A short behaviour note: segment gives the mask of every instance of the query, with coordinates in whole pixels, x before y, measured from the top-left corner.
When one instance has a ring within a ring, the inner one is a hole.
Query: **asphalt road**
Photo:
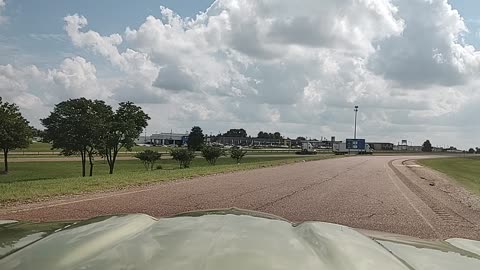
[[[358,156],[339,159],[333,159],[287,165],[280,167],[268,168],[171,182],[121,191],[78,196],[61,200],[19,206],[0,210],[0,219],[8,219],[42,221],[51,220],[84,219],[102,215],[126,213],[144,213],[158,217],[167,216],[186,211],[235,207],[271,213],[295,222],[308,221],[321,221],[342,224],[356,228],[396,233],[429,239],[441,239],[459,237],[480,240],[480,211],[447,196],[414,173],[413,169],[403,161],[420,157],[382,156]]]

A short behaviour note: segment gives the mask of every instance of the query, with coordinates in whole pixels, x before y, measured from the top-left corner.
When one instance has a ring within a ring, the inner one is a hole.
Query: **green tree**
[[[175,160],[179,162],[180,168],[188,168],[195,157],[195,153],[192,151],[188,149],[184,148],[173,148],[175,149],[171,149],[170,154],[171,155],[173,160]]]
[[[243,150],[240,148],[232,148],[231,151],[230,155],[232,159],[235,159],[237,163],[240,163],[243,158],[247,153],[247,151]]]
[[[433,148],[432,150],[432,146],[429,140],[427,140],[423,143],[422,148],[422,152],[432,152]]]
[[[82,176],[86,175],[86,161],[88,157],[90,168],[90,176],[93,176],[94,161],[94,157],[99,147],[103,142],[104,136],[107,132],[107,123],[112,114],[112,108],[103,101],[96,100],[94,101],[83,98],[73,99],[56,104],[52,113],[46,118],[41,120],[42,124],[46,127],[45,134],[45,140],[52,143],[52,148],[57,149],[62,149],[62,154],[67,156],[80,153],[82,165]]]
[[[18,107],[13,103],[3,102],[0,96],[0,145],[3,151],[4,157],[4,171],[5,175],[9,171],[8,164],[8,155],[9,151],[18,148],[25,148],[29,146],[31,135],[31,128],[29,127],[29,123],[21,114]]]
[[[202,151],[202,155],[207,161],[210,165],[215,165],[218,158],[225,155],[225,150],[219,147],[211,146],[204,146],[201,151]]]
[[[135,140],[139,137],[143,130],[147,125],[147,121],[151,119],[140,107],[131,102],[122,102],[114,114],[110,115],[107,124],[106,131],[104,134],[102,142],[97,149],[101,155],[106,157],[107,162],[109,166],[109,173],[113,174],[115,165],[119,151],[124,148],[130,151],[135,144]]]
[[[473,148],[471,148],[467,151],[471,154],[474,154],[475,153],[475,149]]]
[[[269,137],[268,133],[266,132],[260,131],[257,136],[257,138],[262,138],[264,139]]]
[[[40,130],[34,127],[31,127],[32,136],[33,138],[37,138],[40,140],[38,141],[43,141],[44,133],[44,131],[42,130]]]
[[[145,150],[145,151],[138,153],[134,156],[138,159],[142,161],[146,169],[147,170],[151,170],[153,171],[154,166],[157,161],[161,159],[161,154],[156,151],[149,150]]]
[[[246,133],[245,129],[241,128],[242,129],[231,129],[224,134],[222,135],[225,137],[240,137],[244,138],[247,137],[247,131]]]
[[[204,136],[203,132],[201,128],[197,126],[194,126],[191,130],[191,131],[188,138],[188,149],[192,151],[196,151],[201,150],[202,147],[204,143]]]

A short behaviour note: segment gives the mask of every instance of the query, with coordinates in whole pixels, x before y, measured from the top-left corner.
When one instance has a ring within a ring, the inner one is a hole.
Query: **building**
[[[154,145],[166,146],[170,145],[174,145],[181,146],[186,144],[188,140],[188,135],[190,134],[184,133],[186,134],[174,133],[162,133],[158,134],[152,134],[150,137],[150,143]]]
[[[144,135],[142,136],[141,136],[135,140],[135,144],[150,144],[150,136],[146,136]]]
[[[210,142],[224,145],[241,146],[247,146],[252,144],[252,140],[254,140],[250,137],[233,137],[215,136],[217,137],[212,137],[210,138]]]
[[[378,151],[393,151],[394,149],[394,145],[393,143],[377,142],[367,142],[371,149]]]

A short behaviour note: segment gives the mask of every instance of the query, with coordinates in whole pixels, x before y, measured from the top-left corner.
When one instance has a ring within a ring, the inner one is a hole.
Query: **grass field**
[[[35,201],[47,197],[90,192],[108,189],[117,189],[132,186],[177,179],[215,174],[273,166],[298,162],[330,158],[334,155],[320,155],[316,156],[301,156],[292,158],[278,157],[246,157],[241,164],[237,164],[231,159],[227,158],[219,159],[216,166],[211,166],[203,159],[195,159],[189,169],[178,169],[178,164],[172,160],[162,160],[157,164],[162,166],[162,170],[147,171],[139,161],[117,161],[115,175],[108,175],[108,166],[101,161],[96,162],[94,173],[95,177],[79,177],[81,170],[80,162],[38,162],[10,163],[10,173],[6,175],[0,175],[0,204],[22,201]]]
[[[30,144],[28,148],[22,149],[16,149],[11,151],[14,152],[51,152],[53,151],[57,152],[60,150],[52,150],[51,148],[51,144],[47,143],[33,142],[35,143]]]
[[[453,158],[431,159],[419,160],[418,162],[421,164],[444,173],[457,181],[466,188],[480,195],[480,157],[472,157],[470,158]]]

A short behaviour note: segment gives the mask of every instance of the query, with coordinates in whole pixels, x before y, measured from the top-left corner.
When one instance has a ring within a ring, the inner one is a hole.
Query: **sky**
[[[275,132],[294,138],[301,136],[316,138],[335,136],[340,139],[353,137],[354,106],[359,105],[358,137],[373,141],[397,143],[405,139],[417,146],[429,138],[434,146],[480,147],[479,103],[480,96],[480,1],[468,0],[251,0],[171,0],[165,1],[87,0],[81,1],[49,0],[42,1],[20,0],[0,0],[0,95],[5,101],[17,103],[26,118],[36,127],[41,127],[39,119],[48,116],[54,105],[66,99],[82,97],[101,99],[114,106],[123,101],[132,101],[140,105],[152,117],[147,132],[183,132],[195,125],[201,126],[206,134],[215,134],[234,128],[244,128],[253,136],[260,131]]]

